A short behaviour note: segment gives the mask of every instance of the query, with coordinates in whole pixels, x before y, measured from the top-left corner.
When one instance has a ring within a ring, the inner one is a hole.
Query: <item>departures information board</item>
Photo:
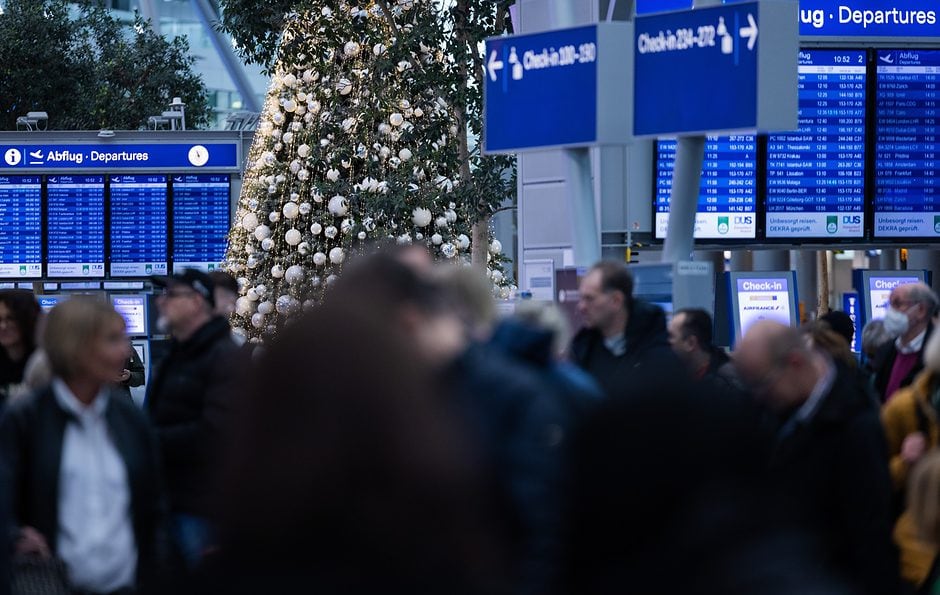
[[[732,136],[707,136],[694,233],[695,239],[754,239],[756,235],[756,188],[757,184],[756,141],[754,135],[736,135]],[[665,239],[667,231],[673,172],[675,164],[677,141],[664,139],[657,142],[655,235],[656,239]]]
[[[48,177],[46,186],[47,196],[47,276],[51,278],[72,277],[104,277],[105,205],[105,192],[104,175],[55,175]]]
[[[218,267],[224,258],[230,219],[230,175],[172,175],[173,203],[173,250],[174,270],[178,271],[185,268],[198,268],[204,270],[211,270]]]
[[[940,238],[940,134],[938,130],[938,102],[940,98],[940,50],[878,50],[876,54],[875,160],[874,239],[906,238]]]
[[[810,238],[863,238],[865,231],[865,108],[867,53],[863,50],[801,50],[799,54],[799,130],[795,133],[769,135],[767,144],[766,215],[766,237],[771,238],[791,239]]]
[[[141,175],[110,175],[110,277],[138,277],[167,274],[168,269],[167,206],[167,175]]]
[[[40,176],[0,176],[0,278],[39,278],[42,274],[42,180]]]

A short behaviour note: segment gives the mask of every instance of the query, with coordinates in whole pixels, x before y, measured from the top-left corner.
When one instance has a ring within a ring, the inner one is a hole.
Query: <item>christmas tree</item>
[[[235,221],[230,234],[226,265],[243,287],[233,321],[235,329],[256,341],[275,333],[284,320],[319,301],[352,252],[377,240],[426,244],[434,257],[445,262],[470,263],[471,237],[477,238],[476,263],[485,267],[499,295],[509,294],[509,281],[501,269],[500,243],[489,240],[485,223],[491,208],[514,189],[514,180],[505,174],[509,162],[503,158],[485,158],[471,148],[473,136],[479,133],[480,94],[476,70],[483,71],[479,50],[463,29],[474,17],[427,1],[401,0],[396,3],[379,2],[365,6],[336,2],[290,14],[279,47],[271,84],[249,157]],[[490,17],[490,26],[502,26]]]

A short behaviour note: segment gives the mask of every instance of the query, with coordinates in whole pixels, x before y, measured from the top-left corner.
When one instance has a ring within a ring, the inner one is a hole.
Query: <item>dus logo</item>
[[[862,221],[860,220],[862,219],[860,215],[853,216],[842,216],[842,225],[860,225]]]
[[[746,216],[734,216],[734,225],[751,225],[753,222],[753,216],[748,215]]]

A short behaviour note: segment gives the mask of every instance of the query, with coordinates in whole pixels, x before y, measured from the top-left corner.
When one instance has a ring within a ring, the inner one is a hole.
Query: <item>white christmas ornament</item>
[[[283,315],[288,315],[292,313],[294,309],[293,304],[293,299],[288,295],[282,295],[277,298],[276,307],[277,312]]]
[[[311,211],[312,205],[308,202],[304,202],[299,205],[299,211],[300,215],[308,215]]]
[[[327,255],[321,252],[316,252],[313,257],[313,261],[316,266],[322,266],[326,263],[327,259]]]
[[[336,248],[331,249],[329,255],[330,261],[334,264],[340,264],[344,261],[345,257],[345,253],[343,249],[339,247],[334,247]]]
[[[284,101],[282,106],[285,111],[289,113],[293,113],[297,108],[297,104],[293,99]],[[285,139],[285,142],[290,142],[290,141]]]
[[[388,124],[384,123],[380,123],[378,127],[378,132],[383,135],[387,135],[391,132],[391,128]]]
[[[265,315],[269,314],[274,311],[274,305],[269,301],[265,301],[258,304],[257,310],[259,314]]]
[[[250,232],[254,231],[258,227],[259,223],[258,219],[255,213],[248,212],[242,219],[241,225],[244,230]]]
[[[304,271],[302,267],[298,265],[292,265],[286,270],[285,275],[285,279],[289,284],[294,285],[298,284],[303,280],[304,276]]]
[[[343,78],[337,82],[335,87],[337,92],[344,96],[349,95],[352,90],[352,82],[347,79]]]
[[[267,289],[266,285],[262,284],[259,284],[254,288],[259,298],[264,298],[267,294]]]
[[[436,233],[431,236],[431,242],[435,245],[439,245],[442,243],[443,239],[441,235],[442,234]]]
[[[274,246],[274,240],[271,238],[265,238],[261,243],[261,248],[266,251],[267,251],[271,250]]]
[[[271,231],[269,227],[265,225],[259,225],[254,229],[254,234],[257,240],[261,241],[271,236]]]
[[[282,278],[284,275],[284,268],[280,265],[277,264],[272,267],[270,272],[272,277],[276,279]]]
[[[311,233],[314,235],[318,235],[322,232],[323,228],[321,224],[317,223],[313,223],[310,228]]]
[[[359,44],[353,41],[350,41],[345,44],[344,49],[344,54],[348,57],[356,57],[360,52],[360,48]]]
[[[279,221],[280,217],[280,213],[276,212],[270,212],[268,218],[271,223],[275,223]]]
[[[256,328],[256,329],[260,329],[264,327],[265,323],[264,316],[260,313],[256,313],[252,315],[251,320],[252,326]]]
[[[321,11],[321,15],[327,18],[333,17],[332,16],[332,10],[328,7],[323,7]]]
[[[244,245],[244,252],[247,254],[254,254],[256,251],[254,244],[248,243]]]
[[[416,227],[426,227],[432,222],[432,214],[430,210],[422,207],[416,207],[412,213],[412,221]]]
[[[326,281],[327,285],[331,285],[336,282],[338,278],[336,275],[332,274],[326,278]]]
[[[285,132],[282,137],[283,142],[287,144],[289,144],[293,142],[294,136],[292,132]]]
[[[288,87],[292,87],[296,85],[296,79],[295,75],[289,73],[284,75],[281,80],[284,85]]]
[[[402,125],[404,121],[404,117],[399,113],[394,113],[390,115],[389,121],[393,126],[397,127]]]
[[[341,125],[344,131],[348,133],[354,129],[356,122],[355,118],[350,117],[343,120]]]
[[[311,114],[316,114],[320,111],[321,107],[321,103],[317,101],[313,101],[307,103],[307,108]]]
[[[365,231],[360,231],[357,235],[358,239],[361,240],[365,240],[367,237],[367,235]]]
[[[386,52],[387,48],[386,46],[380,43],[373,46],[373,52],[376,57],[380,56]]]
[[[301,181],[305,181],[309,179],[309,171],[305,169],[301,169],[297,174],[297,178]]]
[[[441,217],[436,218],[435,222],[435,226],[439,228],[443,228],[448,226],[448,221],[446,217],[441,216]]]
[[[289,229],[285,234],[285,240],[288,245],[295,246],[299,244],[302,239],[302,235],[300,231],[296,229]]]
[[[310,247],[308,243],[306,242],[301,242],[297,247],[298,253],[299,253],[303,256],[305,256],[309,253]]]
[[[461,250],[467,250],[470,246],[470,239],[464,234],[460,234],[457,239],[457,247]]]
[[[297,149],[297,153],[299,157],[304,158],[308,157],[310,154],[310,146],[306,144],[300,144]]]
[[[441,251],[444,256],[449,259],[454,257],[456,255],[457,251],[454,245],[450,243],[446,243],[441,246]]]
[[[237,314],[241,316],[246,316],[251,313],[253,306],[252,301],[245,296],[237,298],[235,306]]]
[[[492,273],[492,277],[491,277],[494,283],[498,283],[502,281],[503,279],[503,275],[501,271],[497,270],[493,270]]]
[[[324,231],[325,236],[330,239],[334,239],[338,234],[338,229],[333,225],[327,227]]]
[[[502,250],[502,243],[498,240],[493,240],[489,246],[489,252],[495,255],[500,254]]]
[[[346,218],[342,221],[340,228],[343,234],[348,234],[353,229],[354,225],[354,220]]]
[[[401,160],[405,161],[409,160],[412,156],[412,152],[408,149],[404,148],[400,150],[398,155]]]
[[[301,169],[302,165],[300,161],[298,160],[294,160],[290,163],[289,167],[290,171],[295,174]]]
[[[285,204],[282,210],[283,215],[288,219],[294,219],[298,217],[300,213],[300,209],[296,202],[291,201]]]
[[[452,206],[449,210],[445,211],[445,217],[448,223],[453,223],[457,221],[457,215]]]
[[[326,176],[328,180],[332,182],[336,182],[340,176],[340,172],[334,168],[330,168],[327,172]]]
[[[328,207],[330,213],[338,217],[345,216],[348,211],[348,204],[346,198],[340,195],[336,195],[329,200]]]

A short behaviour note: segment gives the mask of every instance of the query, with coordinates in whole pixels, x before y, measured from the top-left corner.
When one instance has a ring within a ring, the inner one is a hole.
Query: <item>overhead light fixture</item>
[[[114,137],[115,134],[113,130],[107,129],[102,129],[98,132],[97,136],[101,138],[109,138]]]

